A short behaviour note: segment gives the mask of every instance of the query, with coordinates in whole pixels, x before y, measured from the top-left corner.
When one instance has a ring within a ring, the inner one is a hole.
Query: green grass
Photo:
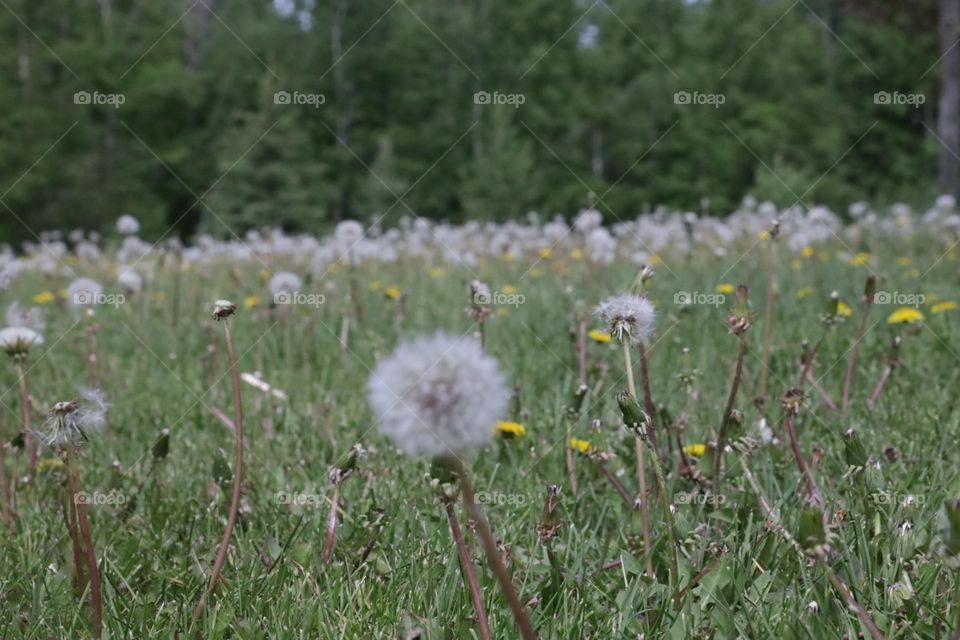
[[[533,259],[512,264],[487,261],[474,271],[448,266],[443,276],[430,277],[431,265],[413,263],[360,269],[365,321],[350,333],[350,352],[342,363],[338,338],[349,286],[345,269],[303,287],[327,295],[324,306],[271,309],[257,262],[174,274],[159,269],[144,293],[82,319],[55,303],[49,307],[45,346],[33,355],[29,375],[37,424],[52,403],[75,396],[77,385],[90,383],[83,330],[95,322],[103,388],[113,403],[108,427],[82,450],[84,489],[137,501],[127,518],[123,506],[89,505],[104,591],[105,638],[171,638],[186,635],[226,521],[230,485],[215,483],[213,469],[220,448],[232,466],[233,437],[209,409],[232,413],[232,397],[221,328],[209,318],[213,300],[226,297],[242,305],[231,325],[242,371],[255,371],[289,395],[289,402],[274,401],[250,386],[242,387],[249,445],[241,516],[219,587],[209,603],[201,635],[211,638],[395,638],[419,628],[429,638],[479,638],[448,524],[429,480],[429,461],[406,459],[378,434],[365,400],[365,384],[375,360],[395,346],[394,304],[368,283],[397,284],[407,294],[406,334],[444,329],[457,334],[476,330],[465,312],[467,282],[478,275],[496,291],[512,284],[526,299],[488,321],[487,344],[518,388],[512,418],[526,425],[527,437],[494,443],[471,459],[476,488],[494,497],[485,507],[495,534],[507,545],[514,580],[541,638],[838,638],[867,632],[826,579],[822,566],[798,554],[768,522],[733,453],[727,456],[721,506],[678,500],[697,486],[677,473],[676,456],[665,459],[666,487],[674,502],[680,582],[669,585],[669,546],[659,503],[651,502],[656,576],[644,577],[642,552],[634,542],[635,517],[586,456],[576,456],[579,493],[569,491],[564,462],[567,400],[576,383],[576,358],[569,339],[577,309],[588,311],[602,296],[628,288],[634,274],[629,264],[603,269],[556,257],[527,271]],[[884,320],[893,307],[877,306],[861,349],[851,408],[844,417],[829,410],[811,389],[796,424],[807,460],[816,446],[823,454],[811,470],[832,514],[844,511],[828,561],[888,638],[948,638],[956,627],[960,580],[937,552],[943,499],[959,497],[957,390],[960,312],[930,315],[924,328],[889,327]],[[681,307],[672,302],[677,290],[712,293],[731,258],[668,258],[649,287],[659,311],[651,369],[653,398],[674,416],[687,415],[684,443],[710,442],[719,426],[737,349],[723,322],[730,305]],[[70,546],[60,509],[63,473],[53,469],[18,487],[18,525],[0,541],[0,638],[86,638],[91,630],[87,593],[74,593],[69,571]],[[854,316],[828,332],[814,374],[838,398],[867,273],[826,251],[795,266],[783,250],[778,265],[768,413],[778,432],[782,415],[776,397],[795,383],[801,340],[817,341],[827,297],[833,288],[854,308]],[[571,433],[617,455],[606,464],[635,492],[633,444],[620,425],[615,396],[626,384],[618,346],[589,344],[589,396]],[[937,257],[919,246],[878,246],[872,266],[885,290],[955,296],[957,263],[949,257],[918,279]],[[787,442],[756,448],[746,462],[787,530],[796,536],[804,489]],[[752,436],[762,340],[765,273],[761,246],[722,277],[725,282],[750,284],[755,317],[737,409],[744,411],[744,433]],[[321,565],[332,462],[357,441],[370,451],[343,487],[344,510],[331,565]],[[872,519],[844,460],[843,431],[857,429],[870,456],[880,462]],[[495,638],[519,637],[476,537],[467,531]],[[535,532],[549,484],[561,484],[561,528],[552,546],[564,570],[556,575]],[[903,360],[873,412],[865,406],[895,331],[904,337]],[[0,428],[7,442],[19,431],[17,379],[12,366],[3,366]],[[70,279],[28,275],[17,281],[2,303],[65,287]],[[169,456],[155,461],[150,451],[164,428],[171,430]],[[672,607],[672,595],[709,565],[711,569]],[[889,586],[909,582],[913,592],[903,601],[891,597]],[[8,450],[7,465],[24,474],[24,455]],[[107,273],[76,264],[76,272],[109,281]],[[696,369],[692,394],[677,378]],[[243,299],[256,293],[262,304],[246,310]],[[883,456],[888,445],[902,452],[894,463]],[[284,503],[279,494],[298,495],[305,504]],[[910,268],[896,264],[902,254],[915,260]],[[591,575],[616,558],[623,565]],[[797,300],[801,287],[812,287],[812,296]]]

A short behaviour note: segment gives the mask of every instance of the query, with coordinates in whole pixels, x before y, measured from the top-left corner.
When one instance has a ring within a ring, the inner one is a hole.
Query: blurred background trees
[[[392,224],[409,213],[447,220],[517,218],[529,211],[570,213],[587,203],[591,190],[608,219],[628,219],[659,204],[723,215],[749,193],[786,205],[824,203],[843,211],[851,201],[926,203],[942,189],[955,192],[960,181],[960,32],[960,0],[230,0],[6,0],[0,11],[0,105],[4,122],[0,151],[0,241],[20,242],[45,229],[106,228],[123,212],[141,218],[144,236],[156,238],[171,228],[183,237],[202,231],[226,236],[267,224],[318,232],[343,217]],[[121,95],[123,104],[91,104]]]

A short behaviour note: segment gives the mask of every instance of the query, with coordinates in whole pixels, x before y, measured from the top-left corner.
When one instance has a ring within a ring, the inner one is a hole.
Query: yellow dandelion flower
[[[586,453],[592,449],[592,444],[588,441],[576,438],[570,438],[568,441],[569,448],[577,451],[581,453]]]
[[[902,256],[897,259],[897,264],[900,266],[908,266],[912,264],[912,262],[911,258],[904,256]]]
[[[509,421],[499,421],[495,427],[495,435],[509,439],[523,437],[526,435],[526,430],[524,425],[520,423]]]
[[[706,445],[702,443],[694,443],[683,447],[683,452],[688,456],[699,458],[705,455],[706,451]]]
[[[544,273],[543,269],[537,267],[532,269],[531,269],[529,273],[529,276],[533,278],[537,278],[542,277]]]
[[[770,238],[770,234],[768,230],[764,230],[759,233],[759,239],[763,241],[767,240]]]
[[[931,313],[938,314],[954,310],[957,308],[957,303],[949,301],[938,303],[933,305],[931,309]]]
[[[805,246],[801,251],[801,255],[805,258],[809,258],[813,256],[815,252],[814,248],[810,246]]]
[[[917,309],[912,307],[900,307],[888,316],[887,320],[887,324],[909,323],[921,322],[924,318],[924,314]]]
[[[37,294],[33,297],[33,303],[40,305],[45,305],[54,302],[55,296],[52,292],[48,291],[44,291]]]
[[[438,267],[433,269],[429,272],[429,276],[434,279],[442,278],[446,273],[445,269]]]
[[[728,295],[734,293],[735,289],[734,285],[729,283],[721,283],[716,286],[716,292],[722,294]]]
[[[337,261],[329,267],[328,271],[331,273],[338,273],[342,268],[342,264],[338,261]]]
[[[649,260],[650,266],[658,266],[662,264],[662,260],[658,255],[654,254],[655,255],[651,255]]]
[[[514,257],[511,253],[506,253],[502,255],[502,260],[507,263],[511,263],[514,261]]]
[[[849,318],[853,315],[853,311],[851,307],[846,303],[842,301],[839,301],[837,307],[837,315]]]
[[[547,248],[540,249],[538,254],[540,258],[545,259],[551,258],[553,254],[552,249]]]
[[[914,269],[909,269],[906,273],[907,276],[911,278],[918,278],[922,275],[921,274],[920,270],[913,268]]]
[[[803,299],[808,297],[813,294],[813,287],[800,287],[795,294],[797,299]]]
[[[578,248],[576,248],[571,251],[570,255],[571,259],[576,260],[582,260],[584,256],[584,251]]]
[[[369,290],[372,291],[378,291],[383,287],[382,283],[378,280],[373,280],[368,286]]]
[[[255,307],[259,305],[260,300],[258,296],[254,295],[249,295],[244,300],[244,306],[247,310]]]
[[[269,270],[263,269],[259,271],[259,277],[262,282],[267,282],[272,276],[272,275]]]
[[[935,304],[941,301],[941,296],[935,293],[931,293],[927,294],[923,294],[924,304],[930,305]]]
[[[57,290],[57,297],[62,300],[66,299],[68,294],[67,290],[64,288]]]
[[[64,462],[58,458],[49,458],[38,461],[36,465],[36,471],[40,473],[61,469],[65,466]]]
[[[503,307],[498,307],[496,310],[495,315],[498,317],[505,317],[509,315],[509,310]]]
[[[389,299],[394,300],[398,299],[401,295],[401,291],[399,287],[395,285],[389,287],[384,291],[384,295]]]
[[[517,291],[516,287],[515,287],[511,285],[506,285],[502,287],[501,292],[506,295],[508,295],[515,294]]]
[[[792,269],[797,270],[798,270],[802,268],[802,263],[800,260],[794,259],[790,261],[790,265]]]
[[[605,344],[610,343],[612,338],[611,334],[605,331],[598,329],[593,329],[588,332],[589,338],[596,342],[601,344]]]
[[[865,266],[869,264],[871,256],[868,252],[859,252],[851,257],[848,261],[849,264],[853,266]]]

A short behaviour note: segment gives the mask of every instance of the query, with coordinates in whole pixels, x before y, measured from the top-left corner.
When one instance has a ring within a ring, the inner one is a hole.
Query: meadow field
[[[605,227],[598,212],[584,209],[575,218],[450,225],[411,219],[386,229],[345,222],[320,238],[267,229],[224,241],[202,236],[188,247],[166,237],[156,244],[137,239],[136,220],[123,219],[112,234],[50,233],[0,255],[0,302],[7,311],[0,376],[3,522],[0,526],[0,638],[181,638],[466,639],[536,637],[548,639],[960,637],[960,515],[958,271],[960,216],[951,197],[921,211],[855,206],[845,215],[746,202],[726,220],[664,210]],[[397,406],[384,406],[382,394],[396,389]]]

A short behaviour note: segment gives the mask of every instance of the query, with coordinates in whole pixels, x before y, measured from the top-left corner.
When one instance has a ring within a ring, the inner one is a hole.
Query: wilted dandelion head
[[[89,278],[79,278],[71,283],[67,289],[67,301],[72,307],[77,308],[94,305],[98,302],[102,295],[103,291],[102,285],[96,281]]]
[[[299,276],[291,272],[277,272],[271,278],[269,282],[268,287],[272,296],[285,293],[296,293],[300,291],[302,287],[302,281]]]
[[[482,446],[490,442],[492,435],[491,427],[500,419],[508,408],[510,393],[506,379],[494,357],[485,355],[479,343],[470,337],[454,338],[442,332],[400,344],[393,354],[378,364],[368,382],[368,397],[381,431],[408,455],[443,456]]]
[[[109,405],[102,391],[96,389],[80,388],[80,399],[57,402],[51,409],[44,427],[43,437],[48,446],[63,446],[69,444],[77,444],[88,439],[88,435],[101,429],[105,423]]]
[[[139,221],[134,216],[127,214],[121,216],[117,219],[116,226],[117,231],[122,235],[133,235],[139,232],[140,226]]]
[[[623,294],[610,297],[601,302],[596,308],[594,312],[597,317],[608,326],[612,335],[620,342],[627,340],[637,343],[644,341],[651,333],[655,318],[655,310],[652,304],[642,296],[630,294]]]
[[[215,302],[212,317],[217,321],[228,318],[236,313],[237,305],[227,300],[220,299]]]

